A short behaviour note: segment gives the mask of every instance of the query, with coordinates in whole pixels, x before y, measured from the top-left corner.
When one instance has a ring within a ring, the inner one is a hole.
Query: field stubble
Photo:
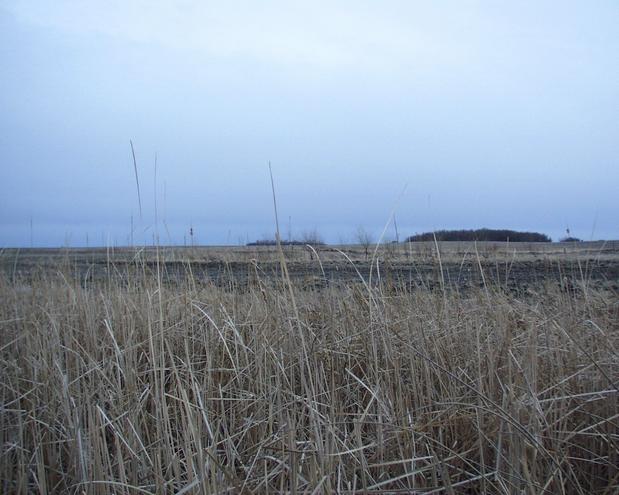
[[[469,261],[459,252],[391,253],[382,248],[373,262],[351,248],[342,252],[301,250],[289,253],[283,270],[275,250],[211,250],[205,263],[206,251],[165,250],[3,253],[0,280],[0,365],[2,370],[0,426],[2,493],[141,493],[286,493],[406,492],[413,493],[616,493],[619,484],[619,356],[619,304],[616,287],[616,255],[601,250],[586,258],[580,253],[520,253],[510,267],[510,251],[471,249]],[[521,263],[552,267],[529,278],[526,291],[511,277]],[[218,277],[199,268],[219,265]]]

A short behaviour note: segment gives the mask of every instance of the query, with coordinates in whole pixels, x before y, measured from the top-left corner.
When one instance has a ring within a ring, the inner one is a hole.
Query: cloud
[[[77,232],[89,218],[92,232],[107,223],[128,226],[131,213],[137,211],[128,139],[134,138],[145,191],[153,188],[152,157],[158,152],[160,185],[167,179],[168,219],[184,225],[191,220],[221,230],[220,242],[228,238],[228,222],[243,234],[272,227],[271,200],[265,162],[273,161],[283,217],[291,217],[299,230],[326,225],[381,227],[401,183],[410,180],[408,209],[414,216],[398,215],[398,223],[417,222],[421,225],[473,227],[486,220],[518,225],[538,220],[540,210],[574,226],[587,204],[600,209],[599,225],[615,225],[617,133],[617,53],[616,3],[576,4],[525,1],[497,6],[464,0],[427,2],[350,0],[301,2],[89,0],[6,1],[0,9],[3,72],[0,95],[0,163],[13,164],[0,169],[0,226],[19,220],[28,239],[28,219],[76,225],[66,230]],[[151,211],[152,193],[143,193],[144,211]],[[424,206],[431,190],[433,210]],[[0,238],[11,234],[13,227],[6,227]]]
[[[412,64],[457,63],[465,46],[456,39],[458,33],[453,31],[454,19],[447,16],[440,18],[434,11],[400,5],[398,9],[385,9],[380,6],[358,2],[341,2],[336,5],[332,2],[253,2],[238,0],[217,3],[181,0],[171,1],[94,1],[62,0],[56,1],[35,0],[18,2],[7,7],[20,21],[79,35],[97,34],[135,43],[153,44],[212,57],[246,58],[279,65],[340,70],[363,67],[368,70],[391,68],[405,69]],[[433,31],[431,26],[443,21],[445,31]]]

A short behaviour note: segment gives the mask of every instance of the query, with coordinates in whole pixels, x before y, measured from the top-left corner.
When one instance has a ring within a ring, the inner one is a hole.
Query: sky
[[[272,165],[282,238],[300,238],[315,230],[326,242],[354,242],[359,229],[393,240],[395,214],[400,238],[423,231],[488,227],[543,232],[557,240],[569,232],[583,239],[619,239],[619,4],[616,0],[576,1],[290,1],[94,0],[0,1],[0,247],[117,245],[153,243],[237,244],[274,237],[275,224],[268,162]],[[134,144],[141,202],[138,197],[130,140]]]

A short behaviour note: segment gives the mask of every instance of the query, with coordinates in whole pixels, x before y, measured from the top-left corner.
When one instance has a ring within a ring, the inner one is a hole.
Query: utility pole
[[[288,242],[291,243],[292,239],[291,221],[291,216],[289,216],[288,229]]]
[[[393,218],[395,233],[396,238],[396,242],[399,243],[399,234],[396,219],[395,213],[393,217]]]

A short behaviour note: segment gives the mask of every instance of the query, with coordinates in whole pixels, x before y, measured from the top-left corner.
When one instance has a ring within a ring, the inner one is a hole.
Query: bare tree
[[[324,244],[324,242],[319,232],[315,229],[304,231],[301,236],[301,241],[309,247],[309,252],[310,260],[314,261],[314,252],[315,254],[314,246],[320,246]]]
[[[323,245],[324,243],[322,237],[315,227],[314,229],[304,231],[301,236],[301,239],[303,243],[311,245]]]
[[[369,256],[369,252],[370,246],[374,243],[373,235],[364,228],[365,227],[360,226],[357,230],[356,235],[356,239],[359,245],[360,245],[364,248],[365,258],[367,262]]]

